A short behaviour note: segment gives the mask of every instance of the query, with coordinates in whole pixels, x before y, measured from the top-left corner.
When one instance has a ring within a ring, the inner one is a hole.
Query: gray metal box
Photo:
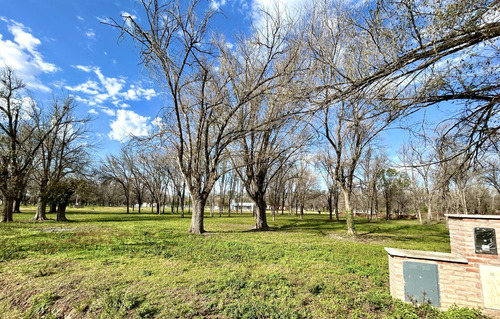
[[[439,282],[438,273],[438,268],[436,264],[422,263],[417,262],[403,261],[403,270],[405,294],[406,301],[415,301],[419,303],[428,302],[435,306],[440,306]]]

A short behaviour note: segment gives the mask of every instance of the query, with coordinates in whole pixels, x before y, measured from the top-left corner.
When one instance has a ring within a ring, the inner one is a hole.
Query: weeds
[[[449,252],[448,231],[444,225],[420,226],[414,221],[357,221],[358,238],[346,239],[344,222],[328,222],[325,215],[306,215],[302,222],[296,216],[278,215],[269,232],[246,232],[254,226],[251,214],[235,215],[230,218],[207,218],[205,224],[209,236],[195,236],[186,233],[190,220],[176,215],[167,215],[124,213],[117,209],[106,211],[100,207],[85,212],[81,209],[68,211],[68,217],[72,220],[71,231],[41,231],[61,228],[57,222],[32,223],[30,212],[16,215],[16,223],[0,225],[0,311],[7,309],[2,316],[32,318],[74,316],[78,318],[192,318],[196,317],[231,318],[354,318],[361,317],[384,318],[481,318],[479,310],[455,307],[444,313],[428,305],[413,305],[393,300],[389,295],[387,255],[383,246]],[[42,292],[30,298],[32,291]]]

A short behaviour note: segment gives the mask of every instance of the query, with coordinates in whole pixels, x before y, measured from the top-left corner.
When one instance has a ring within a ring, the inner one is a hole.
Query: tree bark
[[[385,203],[386,209],[386,220],[390,220],[391,219],[390,215],[391,211],[391,207],[390,203],[391,197],[388,190],[386,189],[384,192]]]
[[[37,204],[37,208],[35,216],[33,220],[35,220],[42,221],[47,220],[46,213],[47,201],[40,196],[39,196]]]
[[[334,208],[336,221],[339,221],[339,196],[338,189],[336,189],[334,195]]]
[[[354,217],[351,204],[351,194],[346,190],[342,190],[344,197],[346,209],[346,214],[347,234],[350,235],[356,235],[356,233],[354,221]]]
[[[56,221],[68,221],[65,214],[67,205],[66,203],[59,203],[57,210],[56,217]]]
[[[17,197],[15,200],[14,204],[14,208],[13,213],[21,213],[20,208],[22,200],[22,197]]]
[[[3,200],[3,204],[2,217],[1,222],[12,222],[13,220],[13,205],[15,198],[13,197],[8,197],[4,195]]]
[[[57,208],[57,204],[56,203],[52,203],[50,206],[49,214],[50,213],[56,213]]]
[[[266,208],[267,208],[266,202],[264,198],[264,194],[262,193],[256,193],[254,197],[254,204],[255,202],[257,208],[255,216],[256,222],[255,230],[268,230],[269,228],[268,224],[267,223]]]
[[[191,224],[188,232],[190,233],[197,234],[201,234],[205,232],[204,227],[204,212],[207,198],[197,198],[193,197],[192,199],[193,203],[193,211],[192,213]]]
[[[181,203],[181,218],[184,218],[185,208],[184,210],[185,202],[185,189],[186,191],[185,182],[183,185],[181,197],[180,199]]]
[[[432,215],[432,211],[431,207],[432,203],[431,200],[428,200],[427,205],[427,224],[431,224]]]
[[[329,191],[327,200],[329,215],[329,220],[332,221],[333,221],[333,197],[331,191]]]

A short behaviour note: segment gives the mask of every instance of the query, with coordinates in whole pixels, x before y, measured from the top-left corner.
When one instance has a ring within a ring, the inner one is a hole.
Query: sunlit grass
[[[449,252],[448,232],[444,224],[421,226],[415,221],[370,221],[358,218],[356,226],[359,235],[354,239],[346,235],[345,222],[330,222],[327,215],[307,214],[302,221],[297,216],[277,215],[275,222],[269,221],[272,231],[252,232],[253,220],[251,214],[206,218],[205,227],[208,233],[204,235],[193,235],[186,233],[191,219],[169,214],[153,214],[148,210],[126,214],[123,208],[89,207],[69,210],[67,216],[71,221],[62,223],[53,221],[33,222],[34,209],[27,209],[21,214],[14,214],[15,223],[0,225],[0,316],[5,318],[34,317],[55,317],[72,314],[72,318],[174,317],[281,318],[406,317],[424,312],[431,317],[443,316],[433,310],[418,308],[391,300],[388,287],[388,261],[384,246]]]

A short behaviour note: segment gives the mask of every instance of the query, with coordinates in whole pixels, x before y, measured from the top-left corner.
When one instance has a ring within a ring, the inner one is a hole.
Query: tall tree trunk
[[[264,198],[264,194],[260,192],[254,195],[253,198],[255,198],[254,202],[255,202],[257,210],[255,215],[256,223],[255,229],[258,230],[268,230],[269,228],[268,224],[267,223],[266,208],[267,208],[266,202]]]
[[[18,196],[15,200],[14,204],[14,208],[13,213],[21,213],[20,208],[22,200],[22,196]]]
[[[329,215],[329,220],[332,221],[333,221],[333,198],[332,193],[333,192],[329,191],[327,200]]]
[[[189,229],[189,233],[197,234],[201,234],[205,232],[204,227],[204,213],[206,202],[206,198],[198,198],[192,197],[193,205],[193,209],[190,228]]]
[[[130,211],[130,200],[129,196],[125,196],[126,198],[126,213],[128,214]]]
[[[388,196],[387,195],[385,199],[386,203],[386,220],[390,220],[391,219],[390,214],[391,213],[390,210],[390,200]]]
[[[286,190],[284,190],[282,194],[281,201],[281,215],[284,215],[285,206],[286,202]]]
[[[37,204],[37,208],[34,220],[37,220],[42,221],[47,220],[46,213],[47,201],[45,197],[47,191],[48,185],[48,179],[46,178],[41,178],[40,183],[40,187],[38,195]]]
[[[56,216],[56,221],[68,221],[65,214],[66,212],[67,203],[59,203],[58,206]]]
[[[181,199],[180,197],[181,205],[181,218],[184,218],[184,213],[185,213],[184,209],[185,203],[185,189],[186,191],[185,183],[184,183],[182,188]]]
[[[41,194],[38,198],[36,214],[35,215],[34,220],[42,221],[47,220],[46,213],[47,202],[46,201]]]
[[[417,204],[416,206],[416,210],[417,212],[420,225],[423,225],[422,212],[421,214],[420,208]]]
[[[56,213],[57,209],[57,203],[52,203],[51,202],[49,212],[47,213]]]
[[[303,220],[304,214],[304,204],[302,203],[300,203],[300,220]]]
[[[356,233],[354,221],[354,217],[351,204],[351,195],[348,190],[342,190],[344,196],[346,212],[346,216],[347,232],[348,235],[356,235]]]
[[[3,203],[2,218],[1,222],[12,222],[13,220],[13,205],[15,198],[16,197],[8,197],[4,195],[3,199]]]
[[[179,214],[180,198],[181,194],[180,196],[180,191],[177,195],[176,208],[176,214]]]
[[[210,217],[213,217],[214,207],[214,195],[213,193],[210,197]]]
[[[427,224],[430,224],[432,219],[432,211],[431,207],[432,203],[431,201],[433,200],[428,200],[427,205]]]
[[[171,214],[175,214],[174,207],[175,204],[174,203],[175,199],[174,201],[174,195],[172,195],[171,200],[170,206],[171,210]]]
[[[468,215],[467,203],[466,198],[465,188],[461,188],[460,186],[459,191],[460,196],[461,200],[461,203],[463,207],[463,213],[466,215]]]
[[[335,217],[338,222],[339,220],[339,193],[337,189],[335,189],[334,196],[334,205]]]

